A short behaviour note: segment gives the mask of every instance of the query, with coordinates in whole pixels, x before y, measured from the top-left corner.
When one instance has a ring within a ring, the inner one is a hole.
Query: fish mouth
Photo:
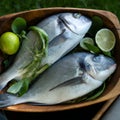
[[[96,69],[92,69],[89,71],[86,72],[94,79],[101,81],[101,77],[102,79],[104,75],[105,79],[111,74],[115,71],[117,65],[115,64],[111,65],[113,66],[107,67],[109,68],[105,70],[100,72],[101,71],[98,72]],[[99,72],[100,74],[98,74]],[[102,73],[102,77],[101,75]],[[105,73],[107,74],[104,74]]]
[[[116,70],[117,64],[113,64],[113,65],[109,67],[109,71],[110,70],[113,72]]]
[[[58,15],[59,20],[72,32],[78,35],[80,34],[77,33],[73,30],[72,29],[70,26],[70,23],[66,20],[64,16],[60,15],[59,17]]]

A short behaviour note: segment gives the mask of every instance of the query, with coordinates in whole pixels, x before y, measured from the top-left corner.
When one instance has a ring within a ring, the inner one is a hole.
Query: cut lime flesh
[[[110,29],[105,28],[101,29],[97,32],[95,37],[95,41],[97,45],[102,51],[107,52],[111,51],[114,47],[115,45],[116,40],[115,37],[114,33],[110,30]]]

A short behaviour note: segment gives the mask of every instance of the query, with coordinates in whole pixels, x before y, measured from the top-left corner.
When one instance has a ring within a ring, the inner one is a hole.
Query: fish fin
[[[49,44],[50,47],[59,45],[65,41],[64,36],[63,35],[66,30],[64,28],[61,33],[52,40]],[[58,39],[59,39],[59,40],[58,41]]]
[[[50,91],[51,91],[58,88],[68,86],[73,86],[78,84],[82,84],[86,82],[81,78],[83,77],[78,76],[80,77],[73,78],[64,82],[57,85],[49,90]]]
[[[6,93],[2,94],[0,94],[0,108],[6,107],[12,105],[16,104],[14,103],[16,99],[16,96],[11,95]]]

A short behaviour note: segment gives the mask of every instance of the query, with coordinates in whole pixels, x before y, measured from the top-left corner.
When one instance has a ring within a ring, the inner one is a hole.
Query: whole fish
[[[39,76],[38,80],[33,84],[27,93],[20,97],[17,97],[6,93],[0,95],[0,107],[4,107],[17,104],[30,102],[39,104],[48,105],[58,104],[70,100],[83,96],[99,87],[115,70],[116,69],[116,65],[115,61],[111,58],[107,57],[103,55],[97,55],[89,53],[83,52],[79,53],[76,53],[70,54],[64,57],[51,66],[48,70],[46,70],[43,74]]]
[[[80,41],[85,35],[89,29],[92,23],[90,19],[85,16],[84,16],[79,13],[60,13],[48,17],[40,22],[37,26],[41,28],[47,33],[49,38],[48,53],[46,57],[42,60],[40,67],[45,65],[46,63],[49,66],[55,62],[70,51],[78,45]],[[35,32],[31,31],[27,34],[28,39],[23,40],[22,46],[21,47],[13,63],[9,68],[9,69],[2,74],[0,76],[0,90],[1,90],[6,86],[8,82],[12,80],[16,80],[18,81],[25,78],[30,78],[37,73],[39,73],[35,70],[32,71],[33,68],[37,66],[38,65],[34,65],[29,71],[26,67],[27,66],[32,62],[30,61],[34,61],[34,56],[35,56],[33,51],[40,48],[39,39],[38,35]]]

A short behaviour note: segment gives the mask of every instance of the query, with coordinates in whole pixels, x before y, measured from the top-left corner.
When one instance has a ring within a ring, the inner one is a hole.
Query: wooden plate
[[[114,74],[113,74],[111,79],[103,94],[98,98],[97,99],[85,102],[82,102],[78,104],[62,105],[44,106],[34,106],[27,104],[21,104],[4,108],[6,110],[12,111],[27,112],[48,112],[65,110],[78,108],[83,107],[101,102],[108,100],[120,94],[120,78],[119,80],[120,74],[120,36],[120,27],[118,19],[113,13],[107,11],[99,10],[86,9],[74,8],[41,8],[43,9],[39,9],[27,11],[11,14],[0,17],[0,34],[6,31],[9,31],[10,29],[11,21],[12,23],[13,19],[19,16],[24,18],[28,21],[29,25],[34,25],[39,21],[46,17],[51,16],[49,15],[55,14],[61,12],[78,12],[82,13],[82,14],[90,17],[95,16],[99,16],[103,19],[105,26],[111,29],[114,33],[116,37],[117,41],[115,48],[115,56],[117,64],[117,69]]]

